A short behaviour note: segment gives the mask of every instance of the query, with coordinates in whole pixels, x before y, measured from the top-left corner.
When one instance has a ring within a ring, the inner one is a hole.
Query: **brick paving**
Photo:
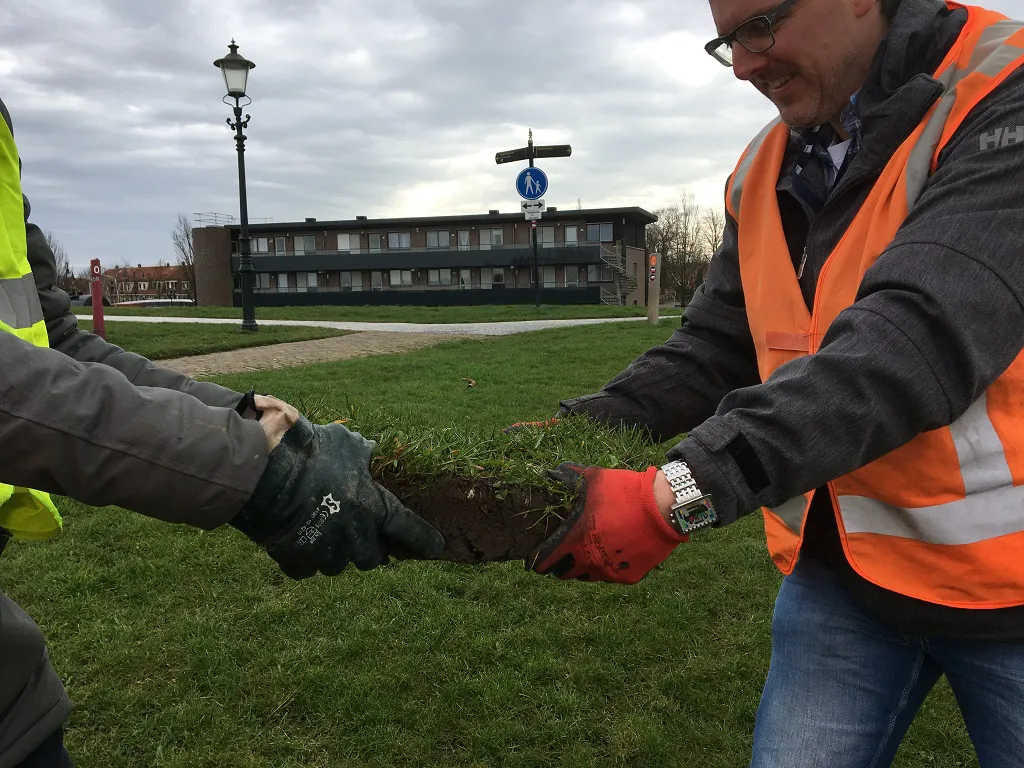
[[[223,352],[160,361],[160,365],[174,369],[195,378],[230,373],[258,371],[381,354],[404,352],[464,337],[456,334],[416,333],[369,331],[336,337],[247,348]]]

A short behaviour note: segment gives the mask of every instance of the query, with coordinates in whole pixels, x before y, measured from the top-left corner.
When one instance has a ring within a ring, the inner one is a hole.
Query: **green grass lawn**
[[[3,586],[44,626],[53,659],[78,707],[69,722],[69,746],[79,766],[262,767],[338,766],[346,768],[433,767],[664,766],[724,768],[747,765],[757,703],[769,663],[771,610],[779,578],[766,553],[759,517],[695,537],[642,583],[633,587],[560,582],[525,572],[521,563],[472,567],[417,562],[298,583],[287,581],[269,559],[231,529],[208,533],[159,523],[115,509],[95,509],[64,501],[67,531],[52,545],[12,545],[2,559]],[[271,392],[322,413],[388,408],[427,425],[451,424],[487,432],[519,419],[550,416],[561,398],[594,390],[647,347],[669,336],[674,322],[655,328],[635,323],[550,331],[475,341],[457,341],[399,356],[366,358],[290,370],[220,377],[222,384]],[[899,767],[977,765],[949,689],[943,684],[928,700],[896,762]],[[461,377],[477,380],[470,390]]]
[[[515,321],[543,319],[562,319],[646,316],[646,307],[613,307],[602,305],[542,305],[538,309],[531,305],[486,305],[482,306],[440,307],[389,306],[364,306],[256,307],[257,323],[260,319],[432,323],[453,323]],[[105,315],[127,315],[188,317],[241,318],[241,310],[237,308],[202,307],[144,308],[105,307]],[[74,310],[85,316],[91,316],[91,309],[77,306]],[[681,314],[681,310],[664,308],[663,314]]]
[[[244,332],[238,327],[230,325],[211,325],[172,323],[135,323],[123,322],[106,324],[106,339],[111,343],[154,360],[166,359],[288,342],[318,339],[348,334],[350,332],[314,327],[298,327],[264,326],[256,333]],[[80,329],[92,331],[92,321],[80,318],[78,322]]]

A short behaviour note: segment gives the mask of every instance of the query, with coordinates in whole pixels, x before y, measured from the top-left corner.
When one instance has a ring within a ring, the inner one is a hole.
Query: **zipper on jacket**
[[[798,267],[796,276],[798,280],[802,279],[808,257],[807,247],[805,246],[803,250],[800,262]]]

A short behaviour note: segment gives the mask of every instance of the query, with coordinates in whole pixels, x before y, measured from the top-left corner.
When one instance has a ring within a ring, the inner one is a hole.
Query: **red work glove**
[[[552,474],[568,487],[579,493],[571,514],[541,547],[531,567],[537,573],[551,573],[559,578],[632,584],[639,582],[653,568],[664,561],[677,545],[688,540],[667,522],[657,508],[652,485],[659,468],[651,467],[645,472],[587,467],[572,463],[563,463]]]

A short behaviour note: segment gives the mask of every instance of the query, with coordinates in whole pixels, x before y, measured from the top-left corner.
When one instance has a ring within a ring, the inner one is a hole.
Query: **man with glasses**
[[[775,606],[771,665],[754,730],[752,766],[858,768],[889,766],[912,719],[939,676],[948,677],[983,767],[1002,768],[1024,765],[1024,243],[1024,24],[980,8],[928,0],[709,0],[718,35],[705,50],[776,104],[780,116],[751,142],[728,180],[724,239],[673,338],[647,352],[597,393],[562,402],[562,411],[647,429],[659,440],[687,432],[663,468],[640,473],[562,465],[562,477],[582,490],[573,515],[542,547],[531,567],[560,577],[635,583],[701,527],[726,525],[762,507],[770,556],[785,576]]]

